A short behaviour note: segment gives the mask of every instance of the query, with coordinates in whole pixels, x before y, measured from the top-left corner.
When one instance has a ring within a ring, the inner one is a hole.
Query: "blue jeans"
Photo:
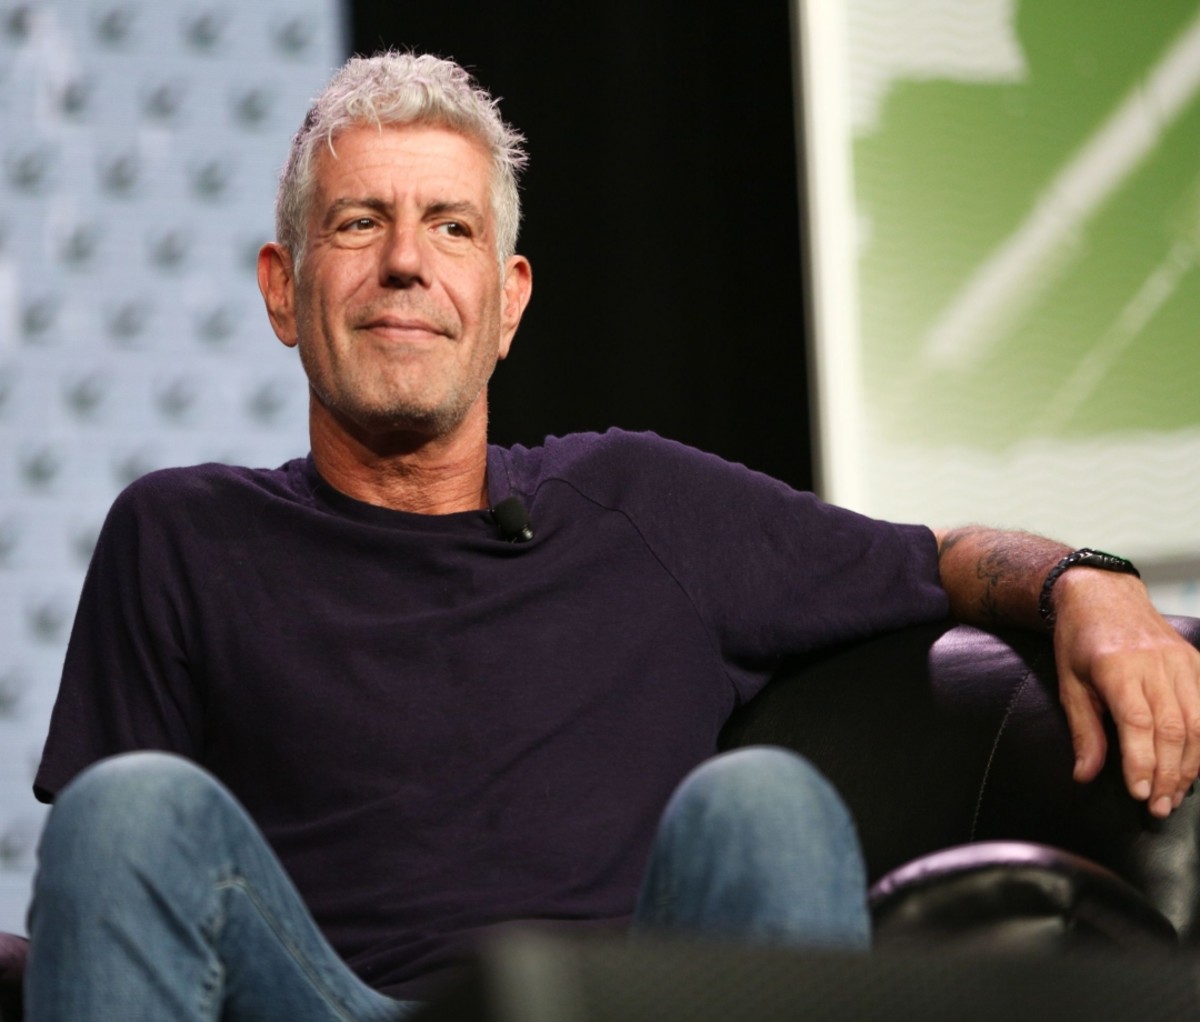
[[[266,842],[237,802],[205,772],[182,759],[159,753],[135,753],[107,760],[86,771],[61,793],[45,827],[30,919],[31,948],[25,995],[28,1021],[175,1022],[301,1022],[398,1020],[410,1016],[420,1005],[392,1000],[368,988],[349,970],[323,938]],[[687,777],[665,811],[635,915],[635,931],[663,930],[786,945],[865,948],[869,941],[864,871],[852,822],[837,795],[806,761],[780,749],[746,749],[712,759]]]

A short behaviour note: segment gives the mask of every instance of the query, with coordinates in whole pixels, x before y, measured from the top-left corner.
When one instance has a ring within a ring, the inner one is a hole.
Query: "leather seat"
[[[957,942],[1010,947],[1023,928],[1029,949],[1047,946],[1046,934],[1057,931],[1056,944],[1105,939],[1118,947],[1200,940],[1200,797],[1191,794],[1168,820],[1157,820],[1126,793],[1113,736],[1102,775],[1086,786],[1072,780],[1073,751],[1064,713],[1059,705],[1053,651],[1048,637],[1023,631],[988,632],[968,626],[944,624],[913,628],[787,663],[761,695],[735,715],[723,734],[725,746],[761,743],[788,746],[808,756],[843,794],[857,822],[869,873],[878,944],[940,940],[952,933]],[[1169,619],[1192,644],[1200,646],[1200,619]],[[1040,912],[1041,939],[1031,921]]]

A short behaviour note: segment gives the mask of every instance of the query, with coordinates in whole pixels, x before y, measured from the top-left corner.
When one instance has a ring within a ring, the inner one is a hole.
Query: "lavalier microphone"
[[[501,501],[490,510],[500,538],[512,542],[529,542],[533,537],[529,515],[519,497],[511,496]]]

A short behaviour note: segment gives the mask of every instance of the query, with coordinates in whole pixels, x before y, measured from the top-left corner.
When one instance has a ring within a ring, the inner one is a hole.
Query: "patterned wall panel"
[[[344,56],[343,14],[338,0],[258,0],[240,3],[171,0],[0,2],[0,929],[21,930],[42,811],[29,794],[82,577],[105,511],[121,487],[151,468],[210,460],[273,465],[306,450],[306,390],[296,358],[272,335],[253,279],[257,247],[272,236],[271,208],[278,168],[310,98]]]

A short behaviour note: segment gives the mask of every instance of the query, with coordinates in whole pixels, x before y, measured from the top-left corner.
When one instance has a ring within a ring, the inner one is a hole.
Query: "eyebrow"
[[[432,203],[426,210],[426,215],[440,216],[445,215],[457,215],[474,219],[481,223],[485,220],[482,211],[473,203],[466,200],[460,201],[447,201]]]
[[[333,201],[325,212],[323,219],[323,225],[328,226],[344,212],[350,209],[366,209],[386,215],[390,210],[389,204],[378,198],[366,198],[344,197]]]

